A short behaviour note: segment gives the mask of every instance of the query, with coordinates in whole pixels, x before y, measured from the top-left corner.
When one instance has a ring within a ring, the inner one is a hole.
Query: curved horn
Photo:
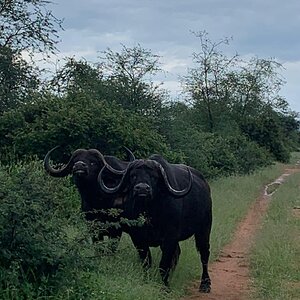
[[[127,157],[128,157],[130,162],[135,160],[135,157],[131,150],[125,146],[122,146],[125,150],[127,153]]]
[[[80,151],[82,151],[82,149],[79,149],[74,152],[71,157],[69,161],[66,165],[59,169],[56,169],[51,166],[49,160],[50,162],[50,157],[51,153],[55,151],[56,149],[60,147],[61,146],[57,146],[48,151],[48,152],[45,157],[43,163],[45,169],[49,174],[50,175],[54,177],[64,177],[70,174],[72,166],[72,161],[75,153],[77,153]]]
[[[127,172],[129,165],[127,168],[123,174],[123,175],[121,179],[119,184],[114,187],[111,188],[106,186],[104,182],[102,176],[103,178],[103,171],[104,171],[106,167],[104,166],[101,170],[98,176],[97,180],[100,187],[103,192],[107,194],[112,194],[117,193],[120,189],[124,182],[124,179],[127,173]]]
[[[98,150],[96,149],[90,149],[89,151],[92,153],[96,154],[98,156],[99,160],[101,160],[103,163],[105,168],[106,168],[111,172],[114,174],[118,175],[122,175],[126,172],[126,168],[125,170],[118,170],[114,168],[110,165],[108,163],[105,159],[104,155]]]
[[[175,189],[171,186],[167,176],[166,172],[162,166],[163,165],[159,164],[159,168],[164,179],[164,181],[168,189],[171,194],[177,197],[182,197],[186,195],[190,192],[192,185],[193,181],[193,177],[189,167],[186,167],[189,177],[189,182],[187,187],[182,190],[177,190]]]

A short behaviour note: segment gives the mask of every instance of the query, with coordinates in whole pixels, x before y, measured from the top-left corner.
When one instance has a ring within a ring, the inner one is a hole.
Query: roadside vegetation
[[[160,57],[138,44],[130,47],[122,44],[119,51],[105,49],[94,63],[67,57],[55,72],[46,72],[36,64],[34,55],[43,53],[46,62],[48,55],[58,53],[57,45],[62,24],[47,8],[49,1],[37,0],[0,1],[0,268],[0,299],[176,299],[183,294],[188,281],[199,276],[199,259],[192,239],[182,243],[182,257],[171,282],[172,292],[163,292],[156,269],[152,268],[147,275],[143,272],[129,238],[124,234],[117,254],[111,255],[109,241],[94,245],[90,243],[90,224],[86,223],[80,213],[80,198],[71,180],[50,178],[43,170],[42,159],[51,147],[61,146],[53,157],[54,162],[66,163],[72,152],[79,148],[98,148],[103,154],[114,155],[123,158],[122,145],[130,148],[137,158],[146,158],[155,153],[163,155],[169,162],[184,163],[199,169],[210,182],[212,187],[214,216],[212,239],[212,259],[216,258],[223,245],[230,240],[234,229],[260,191],[262,185],[269,182],[281,173],[281,164],[289,162],[291,153],[300,149],[299,114],[291,110],[286,99],[279,95],[284,82],[281,73],[282,66],[275,59],[254,57],[244,60],[236,54],[227,57],[224,48],[229,46],[229,39],[213,41],[205,31],[193,33],[200,45],[193,54],[193,63],[181,79],[183,93],[176,99],[172,99],[168,91],[153,78],[163,72]],[[155,267],[160,252],[154,249]],[[25,54],[32,59],[24,60]]]
[[[251,255],[251,270],[254,281],[253,284],[256,291],[254,295],[254,299],[276,299],[280,300],[295,299],[299,299],[300,289],[300,274],[299,272],[300,266],[299,262],[300,248],[299,238],[300,234],[300,201],[299,190],[300,174],[297,173],[288,177],[283,185],[278,187],[272,198],[263,226],[257,237],[256,242]],[[299,152],[297,158],[300,159]]]

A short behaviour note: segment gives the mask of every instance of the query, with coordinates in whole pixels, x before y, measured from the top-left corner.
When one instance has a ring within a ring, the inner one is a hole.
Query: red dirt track
[[[247,214],[240,224],[239,224],[232,240],[222,251],[218,259],[210,265],[209,272],[212,284],[210,294],[204,294],[198,291],[199,285],[199,281],[195,282],[190,291],[191,294],[181,300],[194,300],[198,299],[215,300],[248,300],[251,293],[251,281],[249,275],[249,264],[248,257],[255,235],[260,228],[264,217],[267,211],[269,203],[270,203],[272,194],[268,195],[267,192],[268,187],[273,184],[278,185],[284,182],[286,177],[300,170],[297,165],[297,167],[285,170],[285,173],[283,174],[271,184],[267,185],[261,196],[259,196],[250,208]]]

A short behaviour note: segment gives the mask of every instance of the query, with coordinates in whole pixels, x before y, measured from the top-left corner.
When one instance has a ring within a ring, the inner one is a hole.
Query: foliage
[[[47,7],[51,2],[43,0],[1,0],[0,3],[0,114],[12,108],[15,108],[22,103],[29,103],[40,88],[41,78],[41,71],[34,65],[33,60],[29,63],[24,59],[24,55],[29,55],[32,59],[32,55],[37,52],[45,54],[55,52],[58,39],[58,30],[63,28],[61,26],[62,21],[56,18]]]
[[[164,118],[164,128],[163,133],[170,142],[172,149],[177,152],[181,152],[185,157],[185,162],[190,165],[202,171],[205,176],[210,178],[214,177],[225,176],[236,174],[245,174],[250,173],[259,168],[271,164],[272,160],[270,153],[256,143],[250,140],[241,133],[238,128],[234,129],[233,125],[224,128],[218,132],[213,133],[209,132],[205,132],[201,126],[197,126],[197,120],[199,117],[193,108],[189,107],[182,103],[177,103],[169,107],[172,118]]]
[[[43,170],[41,161],[34,160],[30,162],[15,165],[8,167],[0,166],[0,299],[26,299],[49,298],[62,299],[66,297],[70,299],[86,298],[96,299],[98,295],[102,299],[129,299],[136,298],[143,290],[145,295],[144,299],[166,299],[167,295],[161,294],[158,284],[150,280],[142,282],[142,270],[138,261],[133,258],[128,262],[128,258],[133,249],[126,250],[123,246],[123,251],[128,252],[122,257],[121,252],[112,257],[109,248],[109,241],[93,245],[89,242],[90,232],[79,212],[79,196],[69,179],[62,179],[52,178]],[[132,286],[134,281],[136,287],[129,292],[125,290]],[[117,285],[117,279],[122,280],[121,286]],[[123,298],[127,293],[129,298]]]
[[[275,160],[285,162],[289,161],[289,152],[297,147],[299,139],[299,124],[296,119],[296,114],[289,111],[287,101],[278,94],[285,80],[279,74],[283,66],[274,59],[262,59],[255,57],[245,61],[238,59],[238,54],[231,57],[225,56],[221,50],[221,46],[228,44],[229,39],[224,39],[217,42],[210,41],[206,32],[194,33],[200,41],[200,52],[193,55],[195,67],[188,70],[188,74],[184,77],[183,82],[191,103],[190,115],[193,121],[192,127],[210,132],[218,132],[224,137],[232,135],[242,135],[255,142],[262,148],[266,149],[272,155]],[[287,134],[289,125],[293,129]]]
[[[1,274],[0,281],[1,299],[7,293],[8,298],[26,297],[26,293],[32,288],[31,284],[42,284],[50,278],[61,267],[67,263],[78,261],[79,240],[83,238],[83,229],[79,232],[80,222],[76,226],[72,214],[79,209],[69,183],[65,180],[62,184],[54,184],[53,180],[48,179],[39,162],[32,162],[28,164],[21,164],[9,167],[0,166],[0,193],[1,197],[0,230],[0,246]],[[71,226],[77,227],[77,233],[72,237],[67,235]],[[13,294],[18,290],[18,297]]]
[[[5,111],[17,107],[21,104],[31,102],[33,98],[37,92],[40,85],[40,79],[39,77],[40,73],[38,69],[27,63],[22,57],[19,51],[13,50],[11,48],[7,47],[0,46],[0,115]]]
[[[282,65],[272,58],[268,59],[263,59],[254,57],[246,61],[241,62],[235,70],[228,70],[224,79],[224,83],[229,101],[230,109],[232,117],[239,123],[241,124],[245,118],[254,117],[263,114],[270,109],[285,111],[288,105],[285,99],[280,96],[279,93],[284,81],[279,72],[283,69]]]
[[[256,169],[271,164],[271,159],[270,155],[256,144],[251,142],[241,135],[235,136],[229,136],[225,138],[218,134],[206,133],[194,130],[195,131],[189,131],[188,139],[184,134],[181,143],[181,148],[186,156],[187,164],[191,165],[200,170],[208,178],[232,175],[235,174],[245,174],[253,172]]]
[[[29,155],[36,155],[41,158],[53,147],[57,145],[63,146],[66,160],[72,150],[73,151],[78,148],[97,148],[104,154],[117,154],[122,145],[129,147],[135,153],[137,157],[144,157],[149,155],[154,152],[158,152],[170,157],[176,156],[176,154],[172,154],[162,137],[150,127],[146,120],[132,113],[125,111],[117,105],[109,105],[104,101],[92,99],[82,93],[61,98],[49,96],[41,100],[34,103],[25,105],[18,109],[5,113],[0,119],[0,134],[2,161],[10,159],[9,154],[13,153],[18,158],[23,158]]]
[[[106,99],[108,93],[106,85],[101,72],[97,67],[91,64],[84,60],[80,60],[78,61],[73,58],[67,58],[65,65],[58,70],[53,78],[49,82],[49,90],[61,96],[70,95],[70,94],[75,95],[78,93],[84,93],[88,95],[93,98]]]
[[[61,25],[62,21],[56,18],[48,8],[47,10],[47,5],[52,2],[42,0],[0,0],[0,46],[3,47],[21,51],[25,50],[41,52],[52,52],[56,49],[55,46],[58,40],[58,29],[61,29]]]
[[[256,118],[256,120],[245,122],[245,120],[241,127],[244,133],[251,139],[256,142],[262,147],[264,147],[274,156],[275,160],[283,162],[288,162],[290,158],[290,151],[288,141],[288,136],[283,132],[284,128],[280,122],[279,117],[274,113],[269,114],[265,114],[259,118]]]
[[[164,96],[164,91],[159,89],[159,85],[153,83],[152,77],[161,71],[159,60],[159,56],[155,55],[149,50],[143,48],[139,45],[129,48],[122,44],[122,48],[120,52],[115,52],[108,48],[108,49],[101,54],[105,55],[101,59],[99,66],[107,81],[107,84],[110,91],[110,101],[114,101],[118,103],[124,108],[135,112],[143,116],[148,116],[157,117],[161,108]]]

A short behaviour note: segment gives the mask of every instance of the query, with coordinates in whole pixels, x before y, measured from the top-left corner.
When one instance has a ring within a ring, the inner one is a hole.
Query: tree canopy
[[[62,21],[55,17],[48,7],[51,2],[44,0],[0,0],[0,47],[7,47],[14,50],[26,50],[30,52],[32,51],[43,52],[52,52],[56,50],[56,45],[59,40],[58,30],[62,28]]]

